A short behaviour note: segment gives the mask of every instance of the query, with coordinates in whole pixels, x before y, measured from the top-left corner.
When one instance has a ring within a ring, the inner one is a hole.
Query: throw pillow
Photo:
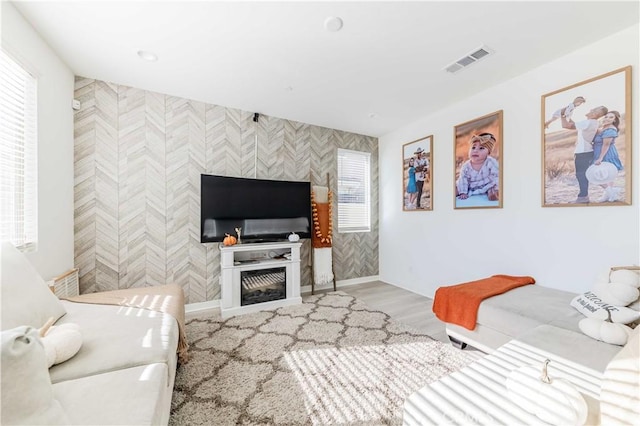
[[[42,327],[48,319],[53,316],[56,320],[66,313],[63,305],[51,291],[43,280],[23,254],[19,251],[9,242],[2,242],[0,248],[1,294],[1,329],[6,330],[25,325],[37,328]]]
[[[589,291],[577,296],[571,301],[570,305],[587,317],[601,320],[605,320],[609,317],[607,311],[611,312],[611,321],[617,323],[628,324],[640,319],[640,312],[624,307],[607,304],[596,294]]]
[[[24,326],[1,332],[1,354],[0,365],[2,378],[1,383],[1,424],[48,425],[54,425],[69,424],[69,421],[59,402],[54,398],[53,389],[46,364],[44,349],[38,337],[38,332],[35,328]]]
[[[52,366],[68,360],[78,353],[82,345],[82,337],[79,326],[73,323],[68,323],[49,327],[47,323],[40,331],[41,340],[44,347],[48,369]]]
[[[626,325],[600,320],[593,318],[583,318],[578,324],[581,331],[586,335],[594,339],[602,341],[606,343],[617,345],[625,345],[632,331],[632,329]]]

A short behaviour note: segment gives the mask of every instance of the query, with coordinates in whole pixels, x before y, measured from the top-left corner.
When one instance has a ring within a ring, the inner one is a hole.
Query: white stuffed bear
[[[40,338],[44,347],[48,368],[56,364],[62,363],[75,355],[80,349],[82,345],[82,336],[78,325],[73,323],[63,324],[56,326],[52,326],[54,320],[51,318],[40,330]]]
[[[640,287],[640,273],[636,270],[624,269],[614,270],[617,268],[613,268],[610,274],[610,282],[622,283],[638,288]]]
[[[616,282],[598,282],[593,287],[592,291],[596,294],[606,303],[617,306],[626,306],[637,300],[640,295],[640,293],[638,289],[628,284]]]
[[[593,318],[584,318],[579,323],[579,327],[582,332],[591,338],[605,342],[610,344],[622,346],[626,344],[629,337],[633,329],[623,324],[613,323],[605,320],[601,320]]]
[[[627,306],[637,301],[640,296],[640,275],[635,267],[614,267],[599,275],[592,291],[596,294],[606,303],[618,306]]]

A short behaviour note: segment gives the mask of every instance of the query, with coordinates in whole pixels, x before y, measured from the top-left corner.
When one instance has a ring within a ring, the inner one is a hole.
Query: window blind
[[[338,149],[338,233],[355,232],[367,232],[371,231],[370,218],[370,153],[343,149]]]
[[[35,78],[5,52],[0,49],[0,240],[8,240],[21,249],[35,249],[37,239],[37,83]]]

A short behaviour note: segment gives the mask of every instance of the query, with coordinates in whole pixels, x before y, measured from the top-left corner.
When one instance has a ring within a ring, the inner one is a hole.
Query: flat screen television
[[[241,242],[262,242],[285,240],[293,231],[303,238],[310,238],[311,226],[311,217],[310,182],[301,182],[243,178],[201,174],[201,243],[222,241],[227,233],[236,237],[235,228],[241,228]]]

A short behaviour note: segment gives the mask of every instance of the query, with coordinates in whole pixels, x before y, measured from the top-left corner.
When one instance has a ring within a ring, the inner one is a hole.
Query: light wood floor
[[[444,325],[432,312],[432,299],[380,281],[375,281],[368,283],[341,287],[337,289],[355,297],[362,301],[372,308],[386,313],[396,320],[419,330],[440,341],[449,342]]]
[[[431,309],[433,300],[429,298],[380,281],[375,281],[367,283],[340,287],[337,290],[343,291],[361,300],[372,308],[386,313],[396,320],[425,333],[437,340],[450,343],[445,331],[444,324],[436,318]],[[186,320],[196,317],[204,311],[186,312]],[[332,291],[332,287],[328,289],[317,290],[318,293]],[[311,293],[303,293],[304,296]]]

